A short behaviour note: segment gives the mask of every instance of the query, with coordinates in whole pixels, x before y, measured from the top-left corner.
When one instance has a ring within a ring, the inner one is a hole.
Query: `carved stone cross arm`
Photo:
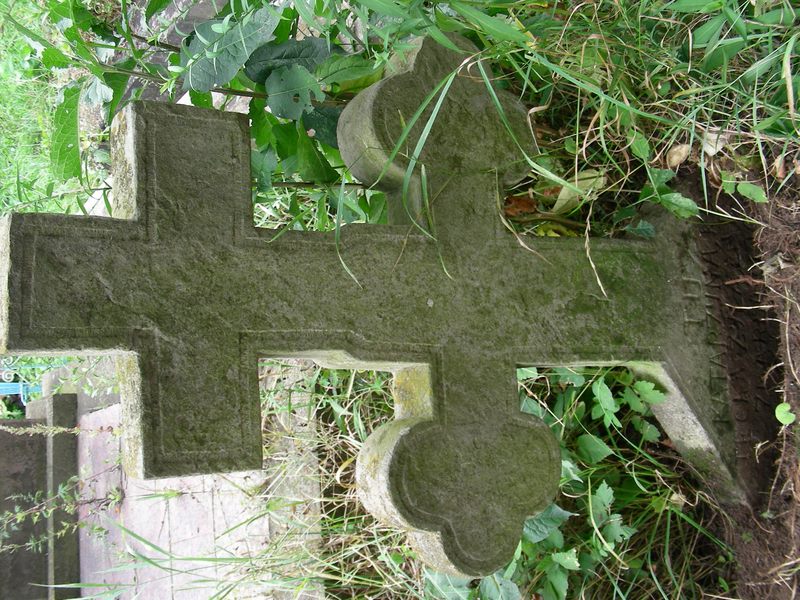
[[[377,515],[406,529],[424,561],[438,568],[473,575],[491,573],[512,557],[526,517],[546,507],[557,491],[561,459],[556,438],[540,420],[520,412],[515,373],[518,365],[613,365],[631,363],[659,381],[671,397],[657,415],[668,432],[697,431],[685,450],[703,459],[718,478],[729,482],[730,457],[718,455],[719,440],[707,438],[711,422],[727,423],[723,381],[714,363],[714,326],[706,318],[705,287],[686,232],[657,219],[658,241],[591,240],[595,272],[586,258],[583,240],[527,239],[531,252],[503,229],[498,213],[502,185],[526,173],[518,148],[531,140],[523,108],[509,95],[488,90],[475,66],[468,67],[474,48],[458,38],[463,55],[424,39],[396,65],[394,73],[350,102],[338,129],[343,158],[363,182],[377,181],[404,129],[430,91],[446,79],[446,97],[432,99],[381,180],[393,203],[390,226],[344,226],[338,245],[333,234],[289,231],[280,236],[253,227],[247,117],[181,106],[136,102],[117,116],[112,130],[116,218],[14,214],[0,220],[0,348],[3,352],[130,353],[139,364],[122,382],[126,464],[131,473],[152,477],[260,468],[261,442],[257,364],[258,357],[311,357],[324,364],[393,370],[397,381],[396,419],[373,432],[358,460],[357,477],[365,505]],[[411,156],[418,162],[411,178],[404,175]],[[432,225],[431,236],[411,224]]]

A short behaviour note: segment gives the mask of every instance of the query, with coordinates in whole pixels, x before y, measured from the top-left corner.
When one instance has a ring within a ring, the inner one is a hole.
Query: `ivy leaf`
[[[233,78],[255,49],[273,38],[273,33],[280,20],[280,16],[269,7],[265,7],[253,13],[249,14],[240,22],[226,24],[224,28],[219,27],[226,21],[212,20],[198,25],[188,47],[184,45],[181,50],[180,66],[186,68],[186,73],[183,86],[183,90],[209,91],[215,86],[225,84]]]
[[[253,81],[257,83],[264,83],[273,71],[283,68],[288,68],[295,64],[300,65],[310,71],[314,70],[331,55],[331,46],[327,40],[315,37],[309,37],[301,40],[290,39],[278,45],[265,44],[255,50],[245,64],[245,74]]]
[[[81,175],[81,165],[78,129],[78,105],[81,91],[77,86],[64,89],[63,100],[56,109],[54,119],[54,128],[50,155],[51,169],[56,179],[65,180]]]
[[[273,72],[267,80],[265,85],[268,95],[268,104],[273,114],[279,117],[294,120],[299,119],[304,112],[311,112],[313,108],[311,97],[312,93],[316,100],[320,101],[324,99],[324,95],[315,79],[308,70],[297,63],[288,68],[284,67]]]
[[[547,538],[552,532],[560,527],[569,517],[574,516],[574,514],[564,510],[553,503],[536,516],[526,519],[523,530],[523,538],[531,543],[537,543]]]
[[[783,425],[788,426],[795,422],[796,416],[791,410],[791,405],[787,402],[782,402],[775,407],[775,416],[778,421]]]
[[[483,578],[479,587],[479,593],[482,600],[521,600],[522,598],[519,589],[516,584],[509,580],[499,573],[494,573],[493,575]]]
[[[608,456],[613,453],[612,449],[599,438],[591,434],[583,434],[577,438],[576,442],[577,446],[577,453],[580,458],[588,464],[595,464],[601,461]]]

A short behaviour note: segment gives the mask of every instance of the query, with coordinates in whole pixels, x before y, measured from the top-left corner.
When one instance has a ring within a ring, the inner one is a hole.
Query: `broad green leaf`
[[[112,89],[104,83],[104,81],[96,77],[91,77],[89,83],[84,90],[83,97],[86,104],[93,105],[98,105],[103,104],[112,100],[114,94]]]
[[[636,530],[633,528],[623,525],[621,515],[617,514],[611,514],[602,530],[603,539],[612,544],[617,544],[622,541],[629,539]]]
[[[649,161],[651,154],[650,146],[646,137],[638,131],[633,130],[628,133],[628,143],[630,144],[631,152],[638,158],[646,162]]]
[[[574,516],[574,514],[564,510],[553,503],[548,506],[545,510],[533,517],[526,519],[523,530],[523,538],[531,543],[537,543],[547,538],[552,532],[560,527],[569,517]]]
[[[578,562],[576,547],[569,550],[570,551],[551,554],[551,557],[553,561],[568,570],[580,570],[579,560]]]
[[[575,179],[569,180],[579,191],[563,186],[560,191],[555,204],[550,211],[555,214],[566,214],[578,207],[583,199],[589,200],[605,188],[606,184],[605,172],[599,170],[589,169],[579,173]]]
[[[186,69],[186,73],[183,86],[183,90],[209,91],[216,86],[222,85],[230,81],[244,64],[255,49],[273,38],[273,33],[279,22],[280,18],[271,7],[266,7],[244,17],[242,21],[234,23],[224,35],[214,31],[211,27],[221,21],[216,20],[199,24],[188,47],[184,45],[181,50],[180,65]]]
[[[658,200],[664,207],[677,216],[683,218],[687,218],[695,216],[699,213],[699,209],[696,203],[691,199],[686,197],[679,193],[669,193],[660,196]]]
[[[564,385],[571,385],[577,387],[583,386],[585,382],[585,377],[581,374],[571,369],[562,367],[558,367],[554,369],[554,371],[558,378],[558,383]]]
[[[69,67],[72,63],[72,61],[58,49],[53,47],[43,49],[41,60],[44,66],[49,69],[54,68],[64,68]]]
[[[290,39],[278,45],[265,44],[255,50],[245,64],[245,74],[253,81],[257,83],[264,83],[273,71],[283,68],[289,68],[295,65],[299,65],[312,72],[331,56],[331,46],[327,40],[315,37],[310,37],[300,40]]]
[[[721,9],[724,5],[724,0],[677,0],[669,4],[664,7],[664,10],[669,10],[682,13],[707,13],[714,12]]]
[[[14,19],[8,12],[3,12],[3,18],[13,26],[23,37],[27,38],[28,43],[35,47],[36,46],[43,48],[55,48],[52,43]]]
[[[769,73],[781,60],[785,45],[781,45],[778,49],[750,65],[741,76],[743,80],[749,84],[753,83],[758,79],[763,77]]]
[[[545,416],[544,409],[539,404],[537,400],[528,396],[522,392],[520,407],[520,411],[524,413],[533,415],[542,418]]]
[[[214,108],[212,94],[209,92],[201,92],[193,90],[189,90],[189,94],[192,105],[196,107],[207,108]]]
[[[468,600],[471,592],[469,586],[472,580],[470,577],[464,577],[442,573],[425,568],[424,573],[426,598],[433,600]]]
[[[795,422],[796,416],[791,410],[791,405],[787,402],[782,402],[775,407],[775,416],[778,421],[783,425],[788,426]]]
[[[710,47],[701,69],[706,73],[711,73],[719,69],[747,46],[747,42],[740,38],[724,39],[714,47]]]
[[[635,224],[630,224],[624,227],[624,230],[629,233],[636,236],[648,239],[654,238],[656,233],[655,228],[652,224],[642,218]]]
[[[605,458],[613,453],[612,449],[599,438],[591,434],[583,434],[577,438],[576,442],[578,455],[582,460],[588,464],[595,464],[601,461]]]
[[[736,33],[746,40],[748,35],[748,29],[743,16],[730,8],[730,7],[726,5],[721,9],[726,19]]]
[[[324,100],[324,94],[321,90],[317,81],[308,70],[296,64],[289,68],[282,68],[275,71],[268,78],[265,85],[268,96],[268,104],[273,114],[282,118],[297,120],[306,112],[311,112],[313,108],[312,101],[312,94],[317,101]]]
[[[273,133],[273,121],[277,122],[276,118],[266,111],[266,100],[261,98],[254,98],[250,100],[249,109],[249,115],[251,122],[251,134],[256,143],[256,147],[260,149],[265,145],[273,143],[274,138]]]
[[[375,12],[395,17],[404,18],[409,18],[409,13],[407,9],[401,5],[391,0],[358,0],[358,3],[366,7]]]
[[[692,39],[694,48],[700,48],[704,47],[713,40],[717,40],[725,24],[725,17],[722,15],[717,15],[709,20],[692,32]]]
[[[596,489],[590,498],[590,504],[592,513],[591,516],[594,520],[594,523],[599,526],[606,522],[609,518],[611,514],[611,507],[614,501],[614,492],[604,480]],[[587,514],[587,519],[590,517]]]
[[[251,172],[256,181],[258,190],[263,192],[271,188],[272,175],[277,166],[277,156],[274,150],[270,148],[264,151],[253,150],[251,153]]]
[[[560,565],[553,563],[546,571],[546,576],[545,587],[540,590],[544,600],[565,600],[568,589],[568,572]]]
[[[318,106],[309,113],[304,114],[302,117],[303,123],[307,130],[313,130],[313,138],[318,140],[334,148],[338,148],[337,129],[338,121],[342,112],[341,108],[326,106]]]
[[[145,19],[148,20],[153,16],[164,10],[168,6],[172,3],[172,0],[149,0],[145,12]]]
[[[481,600],[521,600],[522,597],[516,584],[502,576],[499,572],[484,578],[480,582],[479,591]]]
[[[640,380],[633,383],[633,388],[642,399],[649,404],[657,404],[666,400],[666,395],[655,387],[655,384],[649,381]]]
[[[649,169],[648,172],[649,178],[652,184],[656,189],[672,180],[675,176],[675,172],[670,169]]]
[[[112,90],[113,94],[112,98],[107,106],[107,122],[111,122],[126,91],[130,77],[129,75],[122,73],[105,72],[103,76],[104,83]],[[120,62],[115,65],[121,69],[132,69],[136,64],[134,58],[129,58]]]
[[[793,24],[800,15],[800,8],[792,10],[786,7],[782,7],[767,12],[754,18],[756,22],[766,25],[776,25],[789,26]]]
[[[743,196],[757,203],[764,203],[768,202],[768,198],[763,188],[760,186],[747,182],[741,182],[736,187],[737,192]]]
[[[720,174],[721,186],[724,192],[730,194],[734,194],[736,190],[737,178],[736,173],[724,170],[720,170]]]
[[[622,401],[626,403],[633,410],[641,414],[646,414],[648,410],[645,404],[639,396],[632,388],[626,387],[623,392],[622,397]]]
[[[77,86],[64,89],[63,100],[56,109],[54,117],[54,127],[51,146],[50,159],[52,172],[57,179],[65,180],[75,177],[79,177],[81,173],[81,165],[78,128],[78,106],[81,91]]]
[[[450,6],[463,17],[483,32],[491,36],[498,41],[511,41],[519,43],[526,43],[532,41],[526,34],[507,22],[499,18],[490,16],[474,7],[464,3],[456,1],[451,1]]]
[[[316,67],[316,75],[322,85],[329,85],[357,79],[370,75],[375,71],[375,66],[373,62],[366,58],[359,55],[348,55],[334,54]]]
[[[328,183],[338,179],[338,173],[333,169],[325,158],[317,149],[313,142],[303,130],[300,126],[298,131],[297,154],[297,170],[302,178],[306,181],[321,183]]]
[[[517,380],[519,381],[527,379],[534,379],[539,376],[537,367],[523,367],[521,368],[517,368],[516,375],[517,373]]]
[[[601,405],[611,410],[616,408],[610,388],[608,386],[603,379],[596,379],[592,385],[592,392]]]
[[[645,419],[637,415],[632,417],[631,422],[635,429],[641,434],[643,441],[648,442],[657,442],[660,438],[660,434],[659,429]]]
[[[562,479],[568,481],[575,481],[582,482],[583,480],[580,475],[580,472],[577,466],[572,460],[566,459],[562,459],[561,476]]]

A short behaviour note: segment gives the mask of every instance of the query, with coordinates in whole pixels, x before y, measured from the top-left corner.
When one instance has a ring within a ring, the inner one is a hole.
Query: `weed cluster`
[[[515,557],[504,569],[482,580],[460,579],[424,569],[400,532],[378,523],[360,507],[355,494],[354,461],[365,439],[377,427],[393,417],[388,374],[377,372],[331,371],[313,367],[291,385],[299,404],[274,391],[263,396],[266,417],[299,411],[316,424],[312,436],[303,439],[315,449],[321,471],[320,512],[312,522],[297,520],[293,525],[304,532],[311,528],[320,537],[306,555],[305,574],[297,584],[322,586],[332,598],[527,598],[536,593],[549,600],[577,597],[607,598],[700,597],[711,592],[723,597],[729,590],[733,564],[732,551],[712,533],[725,527],[714,502],[658,429],[649,407],[664,398],[651,382],[636,380],[627,369],[519,369],[521,411],[541,416],[559,438],[562,449],[562,474],[558,502],[526,522]],[[274,439],[268,426],[265,440]]]

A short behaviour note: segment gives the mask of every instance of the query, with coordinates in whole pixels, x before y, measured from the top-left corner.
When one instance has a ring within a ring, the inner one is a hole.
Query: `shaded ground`
[[[773,410],[777,402],[788,401],[794,413],[800,415],[800,303],[800,189],[786,189],[774,195],[769,204],[759,206],[749,202],[741,204],[749,216],[761,223],[756,227],[741,223],[711,224],[703,229],[700,245],[704,260],[710,258],[703,247],[716,246],[729,260],[712,259],[709,271],[717,295],[729,347],[734,348],[734,356],[727,364],[733,389],[732,412],[737,428],[737,467],[745,483],[753,492],[753,508],[726,507],[728,519],[721,533],[735,550],[737,565],[737,596],[743,599],[795,599],[800,591],[800,527],[797,520],[800,507],[800,475],[798,471],[798,451],[800,443],[796,425],[781,429]],[[699,180],[696,173],[686,179],[687,189],[680,190],[702,203],[702,194],[696,185]],[[732,214],[740,211],[739,205],[720,200],[720,208]]]

